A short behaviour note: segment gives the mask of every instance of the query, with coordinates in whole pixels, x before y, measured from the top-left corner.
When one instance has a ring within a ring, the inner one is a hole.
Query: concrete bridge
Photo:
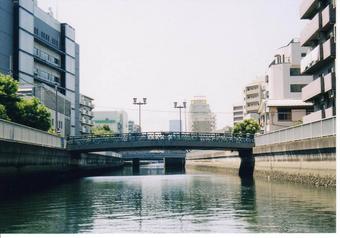
[[[241,159],[241,163],[239,173],[240,177],[251,177],[253,173],[255,161],[252,153],[252,149],[254,146],[254,139],[253,135],[235,136],[229,133],[194,133],[162,132],[146,132],[144,133],[110,134],[97,136],[93,135],[74,137],[69,137],[67,141],[67,150],[74,154],[87,153],[85,152],[112,151],[119,152],[128,151],[173,150],[181,151],[192,150],[227,150],[238,151]],[[165,158],[164,160],[166,169],[168,167],[181,168],[185,167],[185,157],[181,156],[176,158]]]

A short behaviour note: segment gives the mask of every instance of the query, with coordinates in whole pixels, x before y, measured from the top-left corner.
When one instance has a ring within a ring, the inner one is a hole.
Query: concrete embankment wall
[[[54,175],[64,175],[70,172],[73,173],[79,173],[93,170],[93,171],[97,170],[115,168],[123,166],[123,161],[119,158],[95,154],[82,154],[79,156],[72,156],[69,152],[64,149],[21,143],[10,141],[0,140],[0,178],[8,176],[47,174]]]
[[[336,187],[336,136],[323,137],[268,145],[254,147],[255,165],[254,177],[263,178],[278,181],[288,181],[296,183],[311,184],[317,186]],[[240,163],[240,159],[237,152],[225,152],[224,158],[218,159],[203,159],[212,157],[211,153],[198,155],[198,153],[188,154],[187,168],[193,168],[237,175]],[[220,153],[218,157],[222,157]]]

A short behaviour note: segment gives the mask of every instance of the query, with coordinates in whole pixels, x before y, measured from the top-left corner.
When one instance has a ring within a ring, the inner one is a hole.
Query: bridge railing
[[[87,135],[71,137],[67,137],[67,145],[100,144],[117,142],[158,141],[204,141],[209,142],[246,143],[254,143],[254,136],[249,134],[245,135],[233,135],[229,133],[191,133],[185,132],[181,133],[177,132],[146,132],[142,133],[129,133],[115,134],[93,135]]]

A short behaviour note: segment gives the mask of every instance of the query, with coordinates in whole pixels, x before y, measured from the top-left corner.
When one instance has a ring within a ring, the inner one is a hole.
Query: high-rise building
[[[236,104],[238,105],[233,105],[233,125],[234,125],[239,122],[243,121],[244,115],[244,106],[241,104]]]
[[[205,97],[199,96],[200,97],[196,97],[190,102],[189,113],[189,130],[192,132],[211,132],[215,130],[215,115],[211,112],[209,104],[208,105],[207,100]]]
[[[93,121],[95,126],[101,126],[108,125],[112,132],[115,133],[128,133],[129,130],[128,125],[128,116],[126,112],[124,111],[94,111],[94,116]]]
[[[47,13],[38,7],[36,0],[1,0],[0,9],[0,72],[4,74],[9,74],[20,83],[20,91],[38,98],[48,109],[51,113],[52,126],[60,132],[62,136],[75,135],[80,130],[79,107],[79,46],[75,41],[75,29],[66,23],[59,23],[52,15],[52,13]]]
[[[264,78],[258,77],[257,81],[252,82],[247,85],[246,86],[244,90],[244,118],[251,118],[257,120],[259,119],[259,115],[258,112],[261,100],[263,99]]]
[[[306,123],[328,118],[336,115],[336,76],[335,69],[336,47],[335,39],[336,25],[336,0],[303,0],[300,6],[300,18],[308,21],[301,33],[301,45],[310,47],[310,49],[301,61],[301,73],[304,75],[312,75],[313,81],[302,89],[302,99],[306,102],[312,102],[314,106],[313,112],[303,118],[303,122]]]
[[[91,129],[94,124],[93,123],[93,116],[94,116],[92,111],[94,107],[93,100],[93,99],[85,95],[81,94],[80,95],[80,125],[81,123],[80,130],[80,134],[89,134],[91,133]]]
[[[180,127],[181,129],[180,125],[181,121],[179,120],[170,120],[169,123],[169,131],[172,132],[180,132]]]
[[[266,75],[265,84],[264,98],[261,102],[259,110],[260,114],[260,123],[263,131],[267,132],[280,129],[294,125],[302,122],[302,118],[311,111],[312,105],[311,103],[302,102],[301,95],[302,88],[312,81],[312,76],[300,75],[300,63],[301,59],[309,49],[306,47],[301,47],[300,42],[296,39],[292,39],[287,45],[282,47],[277,50],[273,60],[270,64]]]

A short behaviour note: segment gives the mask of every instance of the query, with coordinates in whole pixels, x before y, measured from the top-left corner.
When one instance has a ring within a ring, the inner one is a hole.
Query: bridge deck
[[[254,147],[254,139],[253,135],[236,136],[228,133],[186,133],[164,132],[147,132],[145,133],[136,133],[112,134],[97,136],[93,135],[76,137],[69,137],[67,143],[67,148],[69,151],[80,152],[109,151],[121,151],[144,150],[153,150],[157,149],[164,150],[186,150],[190,149],[201,150],[236,150],[249,149]]]

